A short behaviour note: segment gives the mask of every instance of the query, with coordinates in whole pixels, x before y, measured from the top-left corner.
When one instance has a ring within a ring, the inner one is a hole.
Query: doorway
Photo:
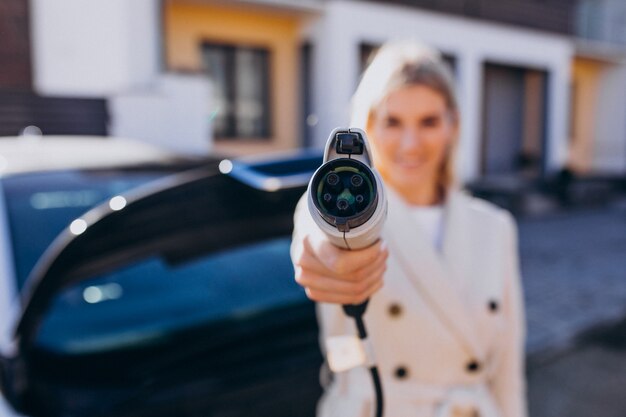
[[[546,123],[548,75],[546,71],[541,70],[487,63],[484,67],[485,83],[483,99],[483,134],[481,164],[483,176],[503,176],[520,177],[528,179],[537,179],[543,176],[545,164]]]

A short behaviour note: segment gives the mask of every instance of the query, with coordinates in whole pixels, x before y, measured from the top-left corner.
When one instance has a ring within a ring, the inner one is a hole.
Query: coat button
[[[402,306],[396,303],[392,303],[389,307],[388,309],[388,313],[393,317],[399,317],[402,313]]]
[[[408,371],[406,367],[404,366],[399,366],[395,369],[394,374],[397,379],[404,379],[408,377]]]
[[[489,310],[493,313],[495,313],[498,311],[499,307],[499,305],[497,301],[495,300],[490,300],[488,304],[488,306]]]
[[[471,373],[474,373],[480,371],[481,367],[481,363],[475,360],[471,360],[471,361],[467,363],[466,368],[467,371]]]

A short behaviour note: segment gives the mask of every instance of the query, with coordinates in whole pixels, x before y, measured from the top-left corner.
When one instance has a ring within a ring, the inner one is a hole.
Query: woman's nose
[[[403,151],[410,151],[419,149],[421,147],[422,143],[419,131],[416,129],[408,128],[403,131],[401,143],[401,147]]]

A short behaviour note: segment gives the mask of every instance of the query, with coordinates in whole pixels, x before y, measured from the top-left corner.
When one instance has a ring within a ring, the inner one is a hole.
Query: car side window
[[[286,236],[248,244],[173,264],[164,257],[152,256],[116,269],[105,274],[94,276],[66,289],[59,294],[43,322],[37,337],[37,347],[65,353],[92,353],[153,343],[175,332],[225,319],[242,318],[263,311],[305,301],[306,297],[293,279],[293,268],[289,256],[290,237]]]
[[[25,174],[3,179],[1,188],[6,202],[15,265],[16,269],[17,287],[21,290],[28,275],[39,258],[56,237],[61,232],[76,218],[92,207],[115,195],[162,177],[164,172],[130,172],[120,171],[112,173],[99,172],[62,171],[58,172]]]

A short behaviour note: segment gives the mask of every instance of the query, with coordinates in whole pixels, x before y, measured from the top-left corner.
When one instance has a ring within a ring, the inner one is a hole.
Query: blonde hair
[[[367,131],[369,127],[375,110],[392,91],[413,85],[422,85],[430,88],[442,95],[457,127],[459,120],[458,102],[456,97],[452,73],[437,51],[415,42],[404,42],[389,42],[381,47],[365,71],[355,93],[352,98],[351,125]],[[455,184],[454,165],[454,151],[456,147],[456,136],[442,165],[437,185],[443,197]]]

